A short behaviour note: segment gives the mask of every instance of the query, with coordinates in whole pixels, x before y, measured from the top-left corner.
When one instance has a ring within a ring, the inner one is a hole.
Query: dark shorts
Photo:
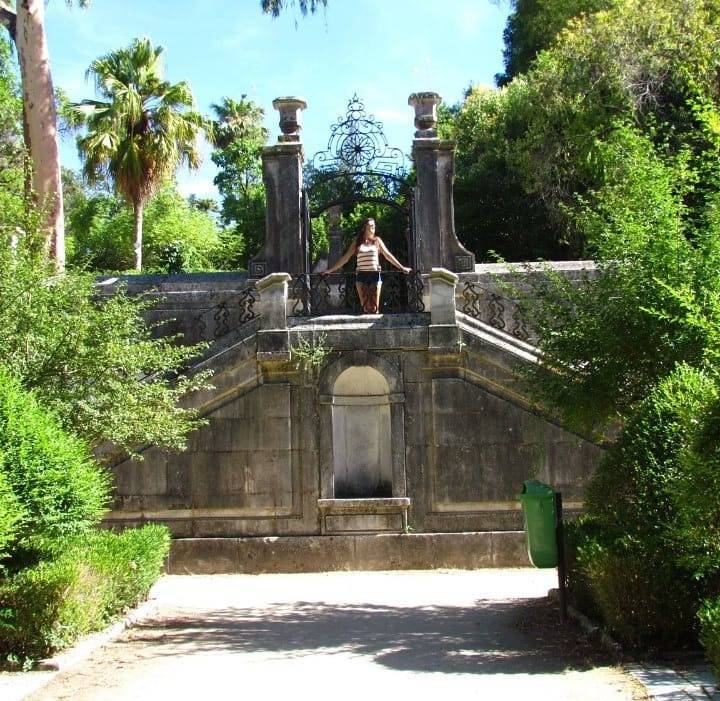
[[[380,271],[356,271],[356,282],[360,284],[367,285],[376,285],[381,283],[381,275]]]

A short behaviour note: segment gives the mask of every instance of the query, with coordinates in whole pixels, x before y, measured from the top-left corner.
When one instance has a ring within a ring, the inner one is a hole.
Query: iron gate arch
[[[307,184],[303,191],[303,236],[307,273],[295,279],[293,289],[297,300],[294,312],[298,314],[308,314],[325,306],[330,296],[330,286],[327,280],[311,273],[312,221],[333,207],[340,206],[346,209],[357,204],[372,203],[389,207],[402,214],[405,222],[404,236],[409,266],[415,268],[414,223],[414,189],[409,180],[405,154],[399,149],[389,146],[383,131],[382,123],[366,113],[362,100],[356,94],[349,100],[347,113],[332,126],[327,149],[315,154],[305,169],[304,180]],[[383,311],[423,311],[422,296],[422,284],[418,274],[411,274],[406,281],[397,275],[384,273],[389,284],[386,291]],[[350,300],[355,287],[344,281],[339,287],[345,306],[357,312],[357,300]]]

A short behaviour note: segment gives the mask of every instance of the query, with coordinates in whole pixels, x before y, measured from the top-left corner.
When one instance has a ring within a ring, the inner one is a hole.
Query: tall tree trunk
[[[134,250],[135,254],[135,269],[139,271],[142,269],[142,250],[143,228],[143,217],[144,201],[138,197],[133,203],[134,216],[135,234]]]
[[[60,160],[57,127],[57,118],[47,43],[44,26],[44,0],[17,0],[17,22],[16,43],[20,65],[23,89],[23,97],[33,169],[33,186],[40,206],[46,210],[49,235],[49,249],[58,270],[64,270],[65,261],[64,220]]]

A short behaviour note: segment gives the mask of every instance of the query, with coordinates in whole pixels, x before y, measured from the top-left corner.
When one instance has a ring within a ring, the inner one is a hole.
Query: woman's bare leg
[[[380,305],[381,289],[382,283],[378,282],[371,291],[374,293],[373,304],[374,302],[374,313],[379,313],[380,309]]]
[[[356,284],[356,288],[363,313],[367,313],[366,306],[367,302],[366,301],[366,287],[364,284],[357,282]]]

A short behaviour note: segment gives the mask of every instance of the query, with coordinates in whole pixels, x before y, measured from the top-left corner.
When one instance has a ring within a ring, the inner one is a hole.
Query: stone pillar
[[[276,145],[265,147],[262,152],[263,178],[266,190],[266,229],[264,246],[260,253],[251,260],[249,266],[250,277],[259,278],[274,272],[284,272],[297,273],[306,272],[306,250],[304,230],[303,191],[302,165],[304,157],[300,136],[301,126],[300,114],[307,104],[300,98],[288,97],[275,99],[272,106],[280,112],[280,124],[281,134]]]
[[[287,317],[288,283],[291,279],[289,274],[282,272],[270,274],[258,281],[256,285],[260,299],[260,314],[258,336],[258,359],[275,359],[278,353],[284,357],[289,355],[290,350]]]
[[[341,207],[339,205],[331,207],[328,211],[329,238],[328,267],[332,267],[342,256],[344,252],[342,237],[342,229],[340,228],[341,214]]]
[[[455,233],[453,195],[455,142],[437,138],[437,107],[442,98],[434,92],[411,94],[407,103],[414,107],[416,132],[412,151],[417,177],[415,196],[415,221],[414,266],[420,270],[428,270],[434,267],[442,267],[455,272],[465,272],[474,270],[475,256],[458,241]]]
[[[445,348],[458,345],[459,340],[459,331],[456,319],[456,311],[455,292],[459,276],[446,269],[434,267],[429,275],[430,297],[430,307],[431,323],[429,329],[429,348]]]

